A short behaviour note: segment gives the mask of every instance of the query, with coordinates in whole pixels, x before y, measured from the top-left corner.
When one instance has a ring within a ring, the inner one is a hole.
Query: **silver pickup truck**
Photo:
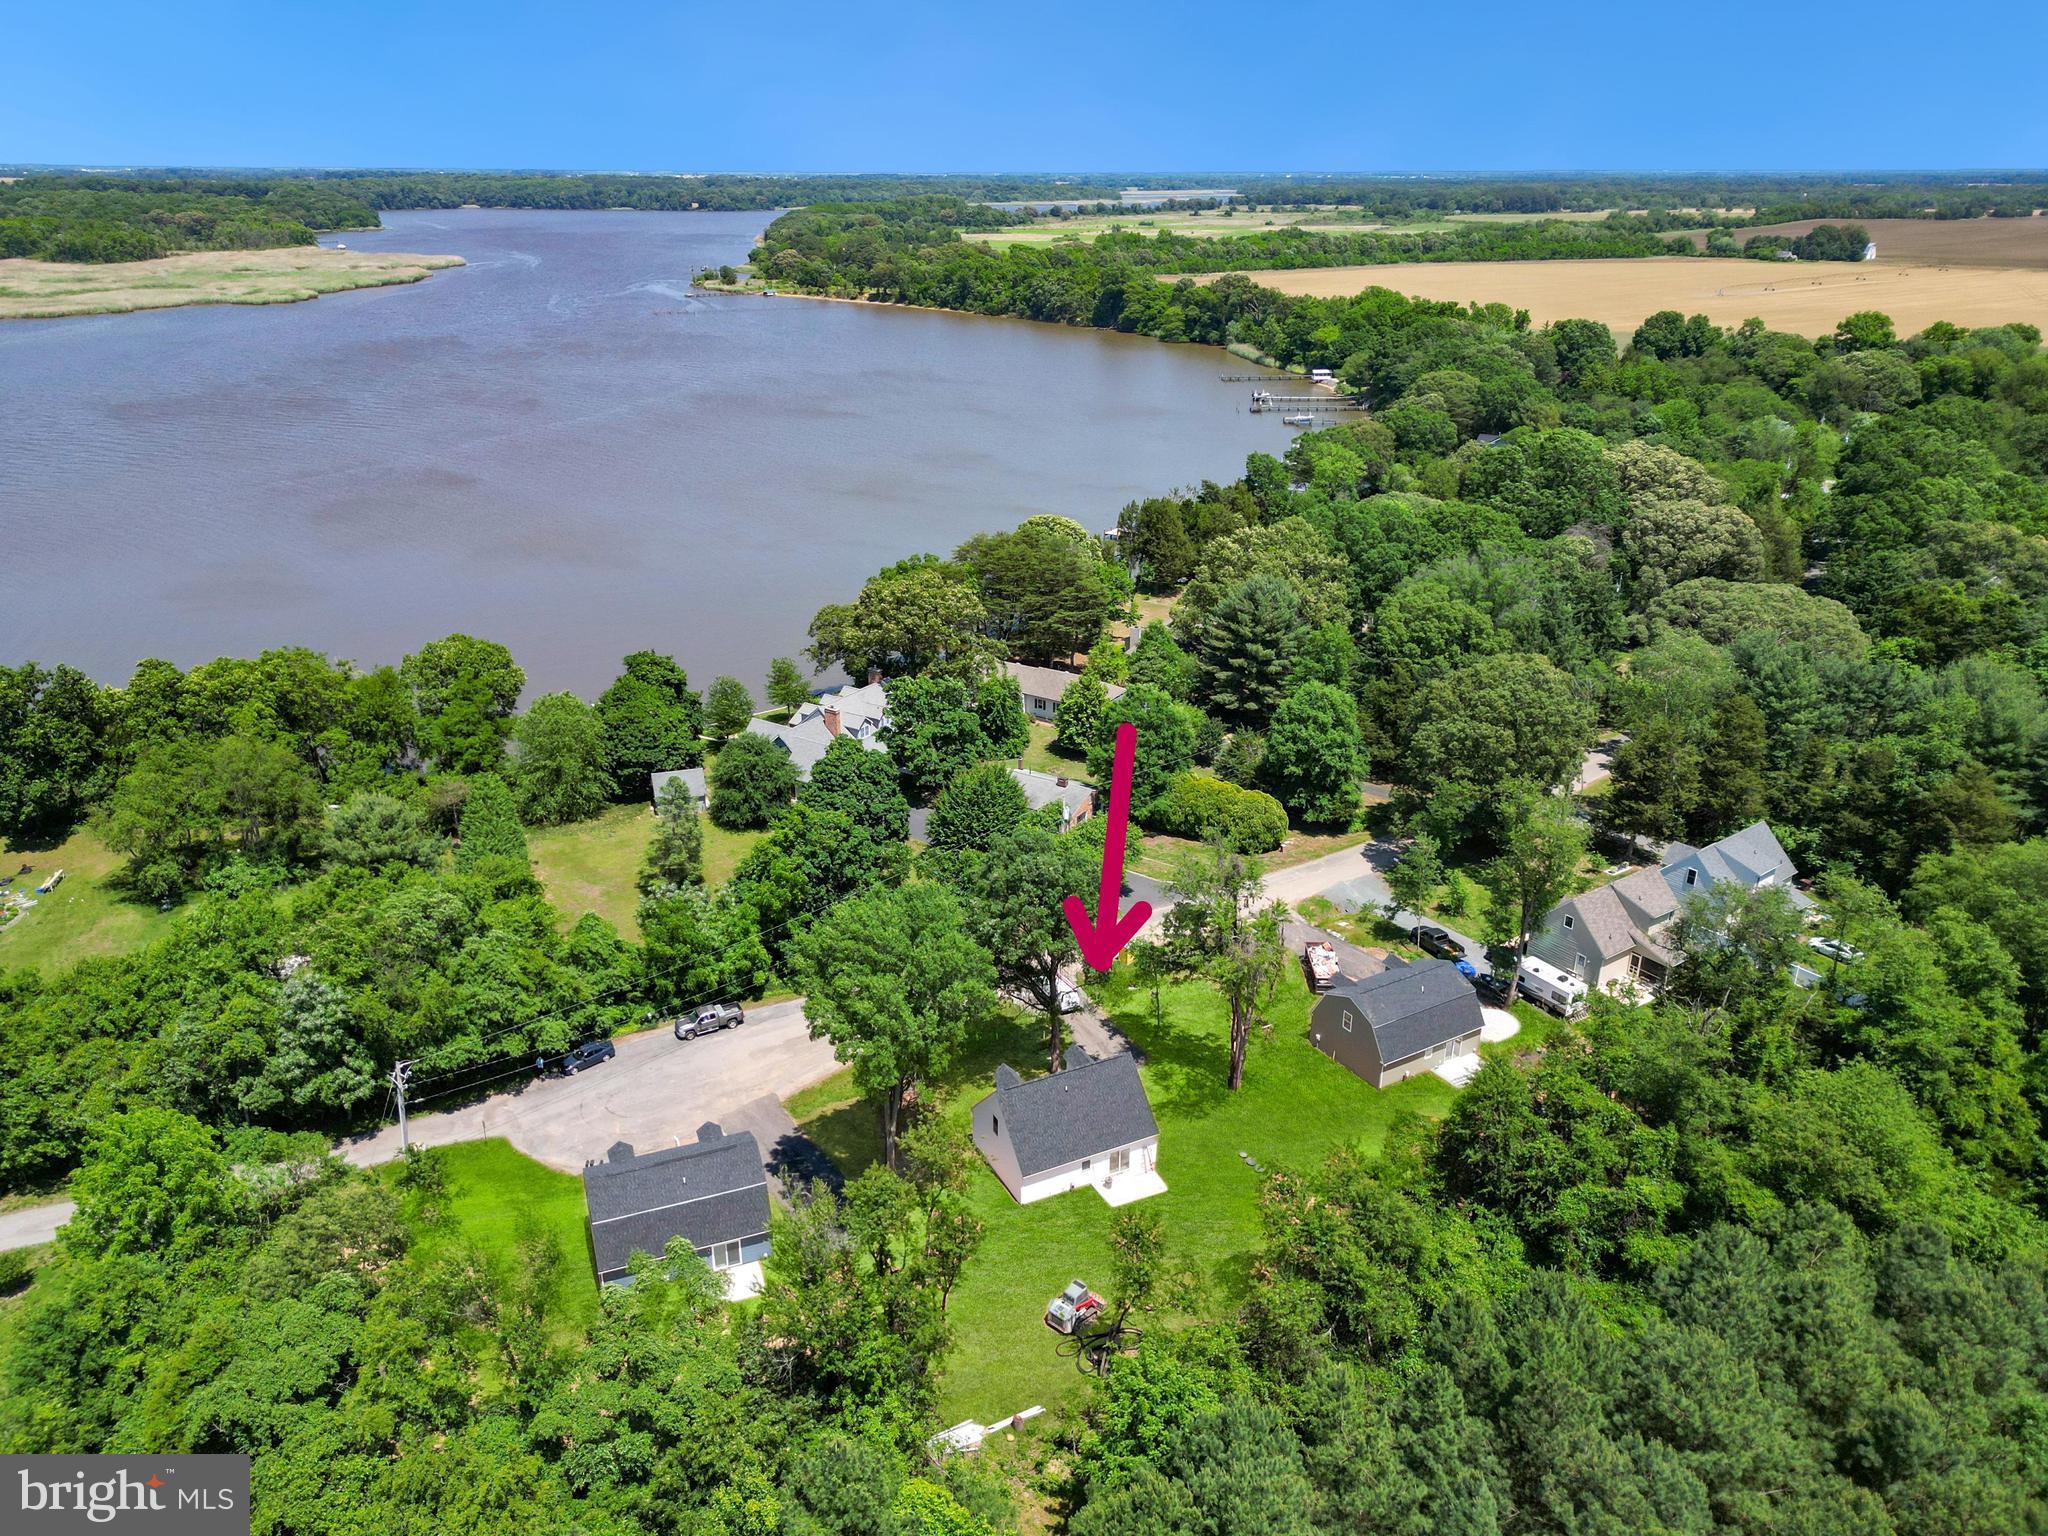
[[[699,1010],[694,1016],[679,1018],[674,1022],[673,1031],[677,1040],[689,1040],[699,1035],[740,1026],[744,1021],[744,1010],[736,1004],[718,1004]]]

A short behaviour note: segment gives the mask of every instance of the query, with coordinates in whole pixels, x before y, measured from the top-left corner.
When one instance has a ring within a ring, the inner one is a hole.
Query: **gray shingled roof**
[[[1093,787],[1068,777],[1063,783],[1059,777],[1036,770],[1013,766],[1008,772],[1022,789],[1029,807],[1035,810],[1056,802],[1063,806],[1070,817],[1091,803]]]
[[[1005,661],[1001,665],[1003,671],[1017,680],[1022,695],[1051,700],[1056,704],[1079,676],[1079,672],[1024,663]],[[1111,701],[1121,698],[1124,688],[1116,683],[1105,683],[1105,693]]]
[[[1364,980],[1339,982],[1326,996],[1349,998],[1365,1017],[1374,1034],[1382,1065],[1388,1066],[1443,1043],[1479,1032],[1483,1021],[1478,995],[1450,960],[1432,959],[1389,968]]]
[[[707,793],[706,772],[702,767],[667,771],[657,771],[650,775],[651,796],[658,810],[662,790],[670,780],[680,778],[693,798],[700,801],[704,799]]]
[[[1069,1051],[1067,1070],[1022,1082],[1006,1064],[996,1073],[996,1115],[1016,1154],[1021,1174],[1027,1177],[1157,1136],[1157,1126],[1133,1059],[1128,1053],[1116,1053],[1096,1062],[1076,1046]]]
[[[766,1233],[768,1226],[767,1184],[758,1142],[750,1132],[721,1135],[714,1125],[706,1125],[697,1143],[636,1155],[624,1144],[614,1147],[608,1160],[587,1165],[583,1173],[593,1250],[600,1277],[623,1271],[632,1252],[660,1253],[671,1238],[680,1236],[695,1249]]]

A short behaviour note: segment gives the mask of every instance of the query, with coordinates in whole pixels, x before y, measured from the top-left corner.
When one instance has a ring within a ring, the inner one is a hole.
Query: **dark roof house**
[[[1343,979],[1317,1000],[1310,1019],[1312,1043],[1322,1052],[1378,1088],[1476,1052],[1484,1020],[1476,990],[1450,960],[1432,959],[1408,964],[1391,957],[1385,970],[1359,980]]]
[[[1065,1070],[1026,1080],[1006,1064],[996,1069],[994,1091],[974,1107],[974,1139],[1007,1189],[1022,1203],[1086,1185],[1096,1186],[1113,1205],[1165,1190],[1155,1170],[1158,1128],[1132,1056],[1120,1052],[1095,1061],[1078,1045],[1068,1049]]]
[[[759,1289],[759,1262],[768,1252],[769,1206],[766,1177],[759,1145],[750,1132],[725,1135],[715,1122],[699,1127],[698,1141],[637,1155],[628,1143],[615,1143],[604,1160],[588,1163],[583,1172],[592,1254],[600,1285],[627,1280],[628,1260],[635,1252],[660,1255],[670,1240],[680,1237],[714,1268],[728,1272],[728,1295],[750,1295]]]

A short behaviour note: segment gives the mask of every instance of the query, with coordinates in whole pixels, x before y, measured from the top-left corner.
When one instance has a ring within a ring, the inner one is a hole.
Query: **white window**
[[[1084,1158],[1081,1162],[1081,1170],[1085,1172],[1091,1168],[1092,1162],[1092,1158]]]
[[[1128,1171],[1131,1163],[1131,1154],[1129,1149],[1123,1149],[1109,1153],[1108,1164],[1109,1170],[1112,1175]]]
[[[1583,976],[1586,972],[1586,957],[1582,952],[1575,954],[1575,972]]]
[[[742,1244],[738,1241],[716,1243],[712,1245],[710,1263],[713,1268],[723,1270],[737,1267],[742,1261],[741,1256]]]
[[[1342,1012],[1342,1026],[1345,1032],[1351,1032],[1353,1028],[1353,1015],[1348,1009]]]
[[[1563,917],[1562,925],[1565,930],[1569,931],[1574,928],[1574,917],[1568,914]]]
[[[1689,887],[1696,885],[1698,880],[1698,871],[1695,869],[1687,869],[1685,883]]]

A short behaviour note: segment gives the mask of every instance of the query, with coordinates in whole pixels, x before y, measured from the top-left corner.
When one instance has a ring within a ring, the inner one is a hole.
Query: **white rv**
[[[1558,968],[1531,954],[1523,958],[1518,967],[1518,986],[1520,994],[1548,1010],[1568,1019],[1577,1018],[1585,1012],[1588,987],[1584,978]]]

